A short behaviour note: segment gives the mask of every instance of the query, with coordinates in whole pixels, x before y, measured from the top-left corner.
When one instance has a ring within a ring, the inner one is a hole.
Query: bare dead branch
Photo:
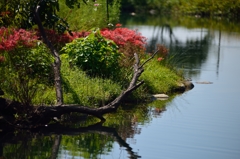
[[[149,61],[156,55],[157,51],[154,54],[141,65],[140,64],[139,58],[137,54],[135,52],[134,56],[136,61],[133,67],[133,75],[130,83],[126,90],[125,90],[116,98],[113,101],[102,107],[96,108],[92,108],[84,106],[78,105],[63,105],[65,104],[54,106],[45,106],[33,107],[31,111],[28,116],[28,121],[30,125],[34,126],[39,124],[40,125],[47,124],[55,117],[59,117],[64,114],[68,114],[74,112],[91,115],[96,117],[100,119],[102,123],[103,121],[104,123],[105,119],[103,115],[108,113],[115,112],[125,98],[144,83],[144,81],[138,81],[139,78],[143,72],[144,71],[143,66],[145,64]],[[5,105],[6,108],[9,105]]]
[[[145,61],[140,67],[142,67],[149,61],[158,53],[159,49],[155,51],[150,58]]]

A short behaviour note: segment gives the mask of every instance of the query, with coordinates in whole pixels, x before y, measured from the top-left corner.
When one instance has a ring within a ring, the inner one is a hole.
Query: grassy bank
[[[145,42],[145,38],[139,33],[130,29],[118,27],[112,30],[108,29],[92,31],[88,36],[74,39],[72,42],[67,43],[61,50],[61,61],[62,59],[61,73],[63,88],[64,103],[69,104],[79,104],[93,107],[97,107],[103,105],[117,97],[121,92],[127,88],[132,78],[133,72],[132,67],[134,63],[133,53],[138,53],[142,63],[151,57],[151,54],[146,54],[144,46]],[[52,57],[44,44],[38,41],[36,36],[36,44],[33,40],[30,46],[19,42],[10,49],[1,53],[0,71],[1,75],[0,80],[0,87],[5,93],[4,97],[27,104],[42,105],[52,105],[56,104],[55,89],[53,79],[53,73],[51,67]],[[144,85],[136,90],[127,100],[132,101],[147,100],[150,94],[165,93],[169,93],[175,88],[179,82],[183,80],[182,74],[175,70],[173,65],[168,62],[175,57],[168,57],[168,51],[165,47],[160,45],[158,54],[144,66],[145,70],[140,79],[145,81]],[[12,39],[5,35],[7,40],[2,42],[5,43]],[[13,35],[17,37],[19,31],[15,30]],[[64,34],[65,40],[72,37]],[[32,32],[24,31],[31,37]],[[4,28],[2,28],[2,32],[5,33]],[[24,40],[19,38],[18,41]]]
[[[100,106],[105,104],[113,99],[119,95],[126,87],[129,83],[133,72],[132,68],[124,69],[123,74],[124,78],[117,80],[106,79],[98,77],[94,78],[89,77],[85,72],[77,68],[73,68],[69,67],[69,62],[63,59],[62,62],[62,69],[61,69],[64,87],[64,102],[67,104],[77,104],[86,105],[92,107]],[[175,70],[162,64],[163,62],[158,61],[156,57],[144,67],[144,72],[140,78],[140,79],[145,81],[145,84],[136,90],[127,100],[132,102],[136,101],[140,101],[149,100],[149,95],[153,94],[164,93],[172,93],[172,90],[177,87],[179,82],[183,81],[183,77],[180,71]],[[34,99],[34,104],[55,104],[55,91],[54,87],[49,87],[43,91],[38,92]],[[143,61],[147,59],[142,59]]]

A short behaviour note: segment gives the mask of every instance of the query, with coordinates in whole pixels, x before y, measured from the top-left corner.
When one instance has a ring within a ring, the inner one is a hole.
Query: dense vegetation
[[[52,121],[55,116],[59,117],[67,113],[77,112],[95,116],[103,122],[105,121],[104,115],[117,109],[122,101],[130,99],[132,101],[149,99],[149,94],[171,92],[183,78],[175,69],[170,68],[167,62],[168,58],[168,51],[164,46],[159,45],[154,53],[145,53],[146,38],[136,31],[121,27],[120,23],[109,23],[116,21],[119,16],[114,13],[112,18],[109,11],[111,7],[119,10],[119,1],[106,1],[109,3],[102,3],[105,1],[94,1],[88,2],[83,0],[83,4],[76,1],[66,0],[64,4],[73,11],[75,16],[81,16],[75,8],[79,8],[81,4],[88,5],[95,12],[99,13],[99,23],[95,24],[90,22],[93,26],[85,30],[81,30],[77,27],[72,29],[67,21],[67,17],[63,18],[60,11],[64,10],[64,8],[60,9],[61,1],[40,0],[35,2],[31,1],[27,2],[11,3],[8,1],[4,1],[5,5],[0,6],[2,26],[0,32],[1,37],[0,44],[0,67],[1,79],[0,88],[4,91],[4,96],[0,98],[1,106],[1,121],[9,123],[20,125],[27,125],[47,124]],[[142,66],[146,66],[146,73],[140,78],[144,70]],[[85,19],[83,25],[89,22],[89,18]],[[105,6],[107,10],[100,10],[101,6]],[[145,79],[146,83],[144,87],[140,87],[144,82]],[[12,99],[10,103],[7,99]],[[5,117],[5,113],[9,114]]]
[[[217,16],[238,17],[239,19],[240,7],[240,1],[238,0],[227,0],[229,1],[221,0],[216,0],[212,1],[206,0],[167,0],[169,1],[161,0],[148,0],[144,1],[132,0],[122,0],[122,9],[126,11],[137,12],[149,12],[150,10],[154,10],[162,12],[180,13],[187,14],[205,16]]]

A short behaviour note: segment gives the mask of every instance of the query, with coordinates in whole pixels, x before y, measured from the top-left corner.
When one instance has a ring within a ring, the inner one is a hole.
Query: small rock
[[[168,95],[164,94],[156,94],[151,96],[153,96],[153,98],[156,98],[158,100],[166,100],[170,97]]]
[[[192,82],[190,81],[186,81],[185,80],[184,85],[186,89],[186,90],[190,90],[194,88],[194,86]]]
[[[205,81],[202,81],[198,82],[195,83],[199,84],[213,84],[213,82]]]

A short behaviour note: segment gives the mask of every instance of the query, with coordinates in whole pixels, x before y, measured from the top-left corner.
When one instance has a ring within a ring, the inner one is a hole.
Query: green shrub
[[[118,46],[112,41],[105,38],[101,36],[101,35],[98,29],[89,34],[87,37],[83,38],[79,38],[74,40],[70,43],[66,44],[66,46],[62,48],[61,52],[65,54],[68,58],[70,63],[82,69],[87,72],[88,75],[94,76],[105,77],[109,77],[117,75],[117,74],[119,67],[119,63],[118,63],[121,57],[121,55],[118,51]]]
[[[32,104],[32,100],[36,94],[36,92],[42,89],[44,90],[47,85],[54,84],[51,77],[52,73],[51,62],[52,64],[52,58],[44,44],[38,43],[37,47],[32,48],[24,47],[25,46],[20,46],[10,51],[5,51],[3,55],[4,55],[4,62],[1,63],[0,70],[0,87],[5,91],[6,95],[11,97],[15,100],[19,101],[26,105]]]

